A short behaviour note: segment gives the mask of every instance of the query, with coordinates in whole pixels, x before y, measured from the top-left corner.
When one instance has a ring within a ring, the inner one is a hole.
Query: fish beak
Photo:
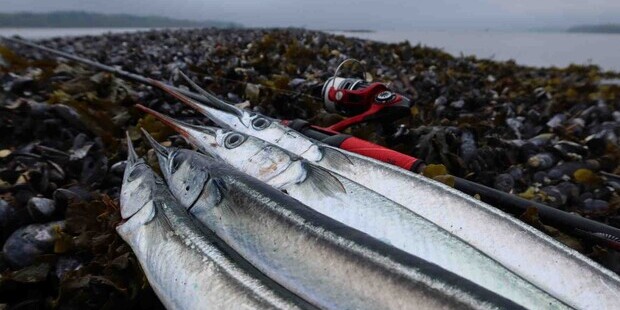
[[[208,145],[211,146],[217,144],[217,129],[209,126],[198,126],[190,124],[174,119],[139,104],[135,106],[144,112],[148,113],[180,134],[191,143],[200,147]]]
[[[157,156],[162,172],[166,178],[169,172],[167,168],[169,167],[168,163],[170,160],[170,154],[172,153],[170,149],[160,144],[143,128],[141,128],[142,133],[146,138],[149,143],[154,150]]]
[[[159,81],[151,80],[152,84],[174,97],[183,103],[198,111],[206,116],[221,127],[226,128],[233,128],[238,124],[242,124],[247,127],[250,125],[243,122],[244,118],[244,111],[218,98],[214,95],[201,88],[193,82],[181,72],[179,72],[188,82],[193,87],[197,89],[206,101],[210,103],[209,105],[199,103],[167,86]]]
[[[202,88],[181,71],[178,72],[185,81],[196,91],[205,98],[204,99],[212,105],[212,107],[235,115],[240,118],[243,116],[243,110],[236,107],[232,104],[223,100],[219,99],[216,95]]]
[[[128,155],[127,162],[127,166],[129,166],[134,164],[138,161],[138,157],[134,147],[133,145],[128,131],[126,131],[127,149]]]

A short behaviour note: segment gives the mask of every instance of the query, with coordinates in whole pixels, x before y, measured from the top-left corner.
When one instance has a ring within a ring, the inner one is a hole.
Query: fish
[[[164,178],[173,194],[190,213],[259,270],[292,292],[320,308],[331,309],[391,309],[436,308],[489,309],[521,307],[515,303],[422,259],[406,253],[308,208],[298,201],[265,183],[242,172],[216,158],[210,157],[191,150],[165,147],[158,143],[145,132],[146,136],[157,155]]]
[[[242,259],[232,251],[224,251],[225,244],[212,233],[208,233],[190,217],[186,209],[180,206],[169,191],[162,179],[149,167],[143,159],[137,157],[129,137],[127,137],[129,155],[121,189],[121,216],[125,221],[117,227],[117,231],[130,246],[137,257],[151,286],[166,308],[173,309],[312,309],[316,308],[283,288],[267,278]]]
[[[395,247],[436,265],[513,301],[527,308],[548,309],[556,309],[567,308],[562,303],[516,275],[485,255],[436,225],[394,202],[348,179],[319,167],[298,156],[265,141],[233,131],[206,126],[191,125],[164,115],[141,105],[136,105],[139,109],[153,116],[178,132],[204,153],[221,159],[235,168],[283,191],[312,209]]]
[[[246,111],[230,105],[227,109],[236,109],[234,114],[190,99],[170,89],[163,82],[155,85],[206,116],[221,127],[237,131],[277,145],[322,167],[337,173],[374,191],[398,203],[432,222],[476,248],[526,280],[572,307],[583,309],[606,309],[618,307],[616,302],[620,297],[620,277],[597,263],[530,226],[496,208],[441,183],[389,164],[312,140],[268,117],[255,112]],[[213,95],[204,101],[227,104]],[[193,88],[200,87],[187,78]],[[207,93],[202,89],[201,94]]]

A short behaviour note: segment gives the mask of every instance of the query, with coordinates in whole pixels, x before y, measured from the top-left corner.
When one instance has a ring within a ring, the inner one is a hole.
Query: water
[[[415,30],[411,31],[382,31],[370,33],[342,32],[333,32],[348,36],[384,42],[395,43],[407,40],[413,45],[420,43],[422,45],[439,48],[453,55],[474,55],[480,58],[499,60],[514,60],[519,64],[531,66],[547,67],[554,66],[563,67],[573,64],[595,64],[606,70],[620,71],[620,34],[551,33],[527,32],[461,31],[426,31]]]
[[[17,35],[27,39],[42,39],[55,37],[70,36],[101,35],[107,33],[137,32],[140,31],[148,31],[150,28],[0,28],[0,36],[12,36]]]
[[[620,71],[620,35],[608,34],[554,33],[520,32],[468,31],[430,31],[412,30],[410,31],[381,31],[369,33],[349,32],[332,32],[337,34],[391,43],[400,42],[407,40],[414,45],[419,43],[426,46],[439,48],[454,55],[474,55],[480,58],[500,60],[514,60],[519,64],[533,66],[547,67],[554,66],[563,67],[573,64],[595,64],[606,70]],[[30,39],[38,39],[63,36],[99,35],[107,33],[147,31],[149,28],[0,28],[0,36],[8,36],[17,35]]]

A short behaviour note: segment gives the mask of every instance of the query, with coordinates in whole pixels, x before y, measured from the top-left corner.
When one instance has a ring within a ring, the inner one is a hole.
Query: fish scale
[[[433,264],[395,248],[310,209],[296,200],[276,189],[235,169],[219,160],[189,150],[164,148],[147,135],[158,156],[163,174],[172,192],[197,220],[201,222],[257,268],[284,287],[321,308],[336,309],[392,309],[437,308],[488,309],[503,308],[521,308],[517,304]],[[192,187],[186,188],[179,184],[183,180],[190,180]]]
[[[330,173],[280,148],[253,137],[244,135],[238,139],[244,140],[233,148],[226,147],[226,138],[239,133],[203,126],[190,125],[176,120],[144,107],[139,107],[179,132],[202,151],[222,159],[242,171],[286,192],[292,197],[323,214],[427,261],[432,262],[443,268],[529,308],[547,309],[559,309],[565,307],[562,303],[519,277],[488,257],[434,224],[388,199],[342,176]],[[264,174],[261,170],[269,170],[274,173]],[[321,182],[328,185],[321,188]]]
[[[128,138],[129,157],[121,192],[121,212],[125,221],[117,227],[117,231],[130,246],[137,257],[152,287],[164,305],[169,309],[315,309],[314,307],[271,281],[244,261],[215,236],[196,224],[172,196],[161,179],[155,175],[142,159],[138,159]]]

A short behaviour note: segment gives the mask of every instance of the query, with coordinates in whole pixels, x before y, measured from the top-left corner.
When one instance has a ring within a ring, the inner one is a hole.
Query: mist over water
[[[439,48],[453,55],[474,55],[480,58],[499,60],[515,60],[518,64],[530,66],[547,67],[553,66],[564,67],[572,64],[587,65],[592,64],[600,66],[604,70],[620,71],[620,34],[598,34],[546,32],[459,31],[455,30],[435,31],[409,30],[407,31],[381,31],[368,33],[346,32],[332,32],[348,36],[390,43],[401,42],[407,40],[413,45],[419,44],[430,47]]]

